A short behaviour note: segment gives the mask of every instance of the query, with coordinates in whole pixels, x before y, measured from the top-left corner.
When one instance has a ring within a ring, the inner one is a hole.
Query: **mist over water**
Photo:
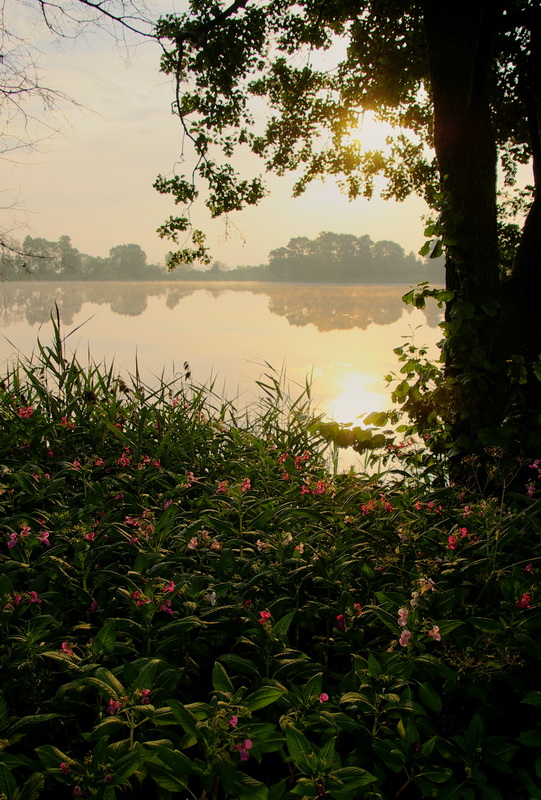
[[[216,283],[112,282],[94,283],[6,282],[0,286],[0,316],[3,336],[0,340],[0,363],[4,365],[19,354],[30,356],[38,338],[45,346],[51,341],[51,315],[58,306],[68,351],[76,352],[80,363],[86,363],[89,354],[93,362],[113,363],[124,374],[135,374],[136,365],[143,380],[150,385],[162,377],[168,380],[181,373],[187,360],[196,384],[214,380],[215,392],[249,403],[257,392],[256,380],[271,367],[278,371],[285,370],[293,395],[311,377],[314,406],[340,422],[352,422],[358,415],[390,407],[390,391],[383,376],[400,368],[392,349],[413,338],[418,346],[424,345],[436,357],[442,313],[435,305],[424,312],[404,305],[401,298],[409,286],[357,286],[243,283]]]

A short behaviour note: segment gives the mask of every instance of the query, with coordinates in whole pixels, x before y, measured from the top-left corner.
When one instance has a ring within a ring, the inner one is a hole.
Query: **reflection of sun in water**
[[[335,421],[342,423],[355,422],[355,424],[362,424],[357,418],[360,414],[365,414],[375,411],[382,411],[390,407],[390,398],[386,393],[374,391],[368,387],[376,381],[375,376],[354,372],[346,372],[340,379],[341,393],[331,398],[325,408],[326,413]]]

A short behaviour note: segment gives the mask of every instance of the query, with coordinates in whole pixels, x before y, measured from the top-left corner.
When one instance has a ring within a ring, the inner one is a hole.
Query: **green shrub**
[[[147,387],[136,376],[129,385],[106,368],[65,359],[59,325],[52,348],[39,346],[37,359],[13,366],[0,385],[1,608],[0,793],[10,800],[55,797],[270,800],[298,798],[345,800],[541,798],[540,603],[539,464],[532,465],[529,493],[491,498],[447,486],[429,469],[420,469],[416,448],[399,450],[398,470],[385,477],[330,471],[321,429],[311,421],[308,392],[291,401],[272,371],[260,381],[261,404],[243,415],[209,390],[183,382]]]

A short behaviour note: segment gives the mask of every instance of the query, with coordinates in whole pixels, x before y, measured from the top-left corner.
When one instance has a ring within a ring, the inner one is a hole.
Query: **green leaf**
[[[102,652],[107,655],[112,655],[114,652],[114,647],[116,639],[116,621],[110,618],[94,638],[91,646],[92,654],[96,655]]]
[[[45,781],[44,776],[40,773],[33,773],[25,782],[19,790],[17,800],[38,800],[44,787]]]
[[[419,697],[423,705],[424,705],[433,711],[437,712],[441,711],[442,705],[441,697],[435,689],[429,683],[423,683],[419,685]]]
[[[157,785],[171,792],[180,792],[187,788],[187,781],[181,774],[169,772],[169,771],[154,764],[147,764],[146,768],[148,772]]]
[[[329,777],[337,780],[343,783],[343,788],[340,792],[340,796],[346,797],[346,795],[357,794],[358,789],[371,784],[377,781],[377,777],[365,770],[357,767],[344,767],[333,771]],[[338,797],[337,789],[332,789],[333,796]]]
[[[51,745],[45,745],[35,748],[35,750],[43,765],[48,769],[58,769],[60,763],[70,760],[68,756],[57,748]]]
[[[240,673],[246,675],[257,675],[259,674],[257,669],[253,662],[243,657],[232,654],[219,655],[218,660],[226,664],[231,669],[235,670]]]
[[[212,674],[212,682],[214,690],[226,694],[234,694],[234,687],[225,669],[221,663],[215,662]]]
[[[495,620],[487,618],[471,617],[467,620],[473,627],[484,632],[499,634],[503,633],[503,629],[500,623]]]
[[[127,725],[127,721],[111,716],[100,721],[93,729],[90,733],[83,734],[83,738],[87,741],[97,741],[103,737],[111,735],[118,732],[119,730]]]
[[[243,701],[243,703],[251,712],[265,707],[273,703],[283,695],[283,690],[278,688],[267,686],[263,686],[247,697]]]
[[[317,777],[319,764],[314,752],[312,746],[302,732],[301,732],[289,724],[285,730],[286,740],[289,753],[296,767],[303,773],[312,777]]]
[[[284,637],[287,633],[289,629],[291,623],[295,615],[295,610],[287,614],[275,623],[272,628],[273,634],[279,638]]]
[[[175,718],[186,732],[187,733],[196,736],[197,730],[197,719],[183,704],[178,701],[173,699],[168,701],[168,704]]]
[[[118,698],[127,694],[126,690],[113,674],[108,670],[102,667],[101,667],[96,670],[95,676],[88,679],[91,683],[99,688],[105,697],[112,696]]]
[[[440,790],[438,790],[438,800],[459,800],[462,796],[462,784],[451,784],[444,787]]]
[[[13,800],[17,787],[15,780],[10,770],[4,764],[0,764],[0,795],[4,795],[7,800]]]
[[[541,747],[541,730],[530,730],[522,733],[517,737],[517,741],[521,744],[527,747]]]
[[[8,722],[8,711],[3,692],[0,690],[0,732],[7,726]]]
[[[372,425],[376,427],[381,427],[387,424],[389,419],[389,414],[386,412],[372,412],[365,417],[363,421],[365,425]]]
[[[448,768],[440,767],[435,768],[430,768],[424,769],[422,773],[420,773],[419,777],[422,777],[434,783],[445,783],[449,781],[453,774],[452,769]]]
[[[472,717],[465,737],[466,742],[470,750],[473,750],[481,745],[481,743],[484,737],[484,726],[481,717],[477,711]]]
[[[112,768],[112,773],[113,777],[109,786],[117,786],[126,783],[127,779],[147,760],[148,754],[141,745],[136,744],[132,750],[118,760],[113,763]]]
[[[235,780],[236,793],[238,800],[268,800],[268,790],[266,786],[253,778],[243,773],[237,773]]]

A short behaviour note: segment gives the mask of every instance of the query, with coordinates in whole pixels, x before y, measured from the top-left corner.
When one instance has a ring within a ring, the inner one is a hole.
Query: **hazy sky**
[[[172,244],[159,239],[154,230],[176,209],[169,198],[160,196],[151,186],[158,172],[169,176],[180,156],[180,125],[170,112],[172,90],[167,78],[159,73],[159,47],[150,42],[126,52],[119,49],[104,35],[53,44],[34,27],[32,34],[42,54],[39,58],[48,84],[72,97],[83,109],[62,102],[63,117],[55,118],[60,132],[41,143],[33,153],[14,155],[13,160],[0,162],[4,207],[17,200],[19,229],[14,232],[20,240],[28,233],[54,240],[64,234],[71,236],[73,245],[86,254],[105,256],[116,244],[139,243],[151,262],[162,263]],[[292,178],[270,178],[271,195],[257,207],[230,216],[233,224],[226,239],[223,221],[210,222],[204,213],[192,215],[194,223],[208,232],[213,257],[233,266],[266,262],[270,250],[287,244],[292,236],[316,237],[322,230],[396,240],[407,250],[417,251],[423,243],[421,215],[427,211],[423,202],[414,198],[401,204],[378,200],[349,202],[331,181],[314,184],[302,198],[291,199]],[[174,10],[174,1],[160,0],[160,8]],[[368,130],[372,146],[374,133]]]

